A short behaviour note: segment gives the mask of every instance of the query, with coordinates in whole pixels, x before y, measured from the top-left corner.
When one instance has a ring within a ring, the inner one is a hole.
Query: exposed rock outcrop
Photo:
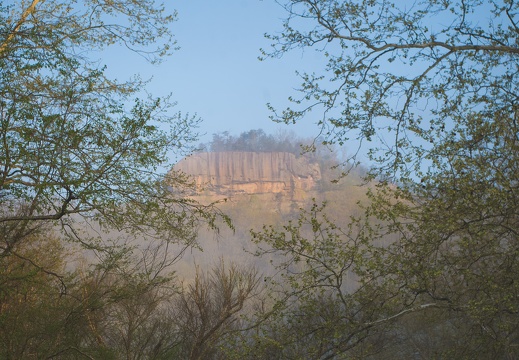
[[[288,195],[292,201],[299,201],[306,197],[305,193],[316,190],[321,176],[319,164],[310,162],[305,156],[297,157],[293,154],[284,152],[207,152],[192,155],[182,160],[175,166],[175,170],[179,170],[192,176],[195,180],[199,189],[200,193],[205,192],[232,197],[239,194],[263,194],[270,193]]]

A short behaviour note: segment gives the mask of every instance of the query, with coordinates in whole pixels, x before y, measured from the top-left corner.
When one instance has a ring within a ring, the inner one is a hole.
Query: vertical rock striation
[[[276,193],[292,194],[295,198],[300,191],[306,192],[315,190],[321,177],[320,168],[317,163],[312,163],[304,156],[296,158],[294,154],[283,152],[207,152],[192,155],[182,160],[174,168],[190,175],[194,178],[200,190],[204,190],[222,195]]]

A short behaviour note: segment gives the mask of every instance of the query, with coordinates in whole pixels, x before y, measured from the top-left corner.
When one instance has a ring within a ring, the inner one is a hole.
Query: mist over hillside
[[[214,135],[213,141],[200,147],[206,151],[196,153],[183,159],[177,163],[173,170],[185,173],[197,184],[197,192],[189,195],[195,200],[205,204],[219,202],[218,207],[231,218],[234,228],[230,229],[225,224],[221,224],[218,234],[208,230],[200,229],[198,238],[202,250],[193,250],[182,259],[181,273],[192,273],[193,263],[200,265],[212,263],[220,258],[229,259],[244,263],[253,263],[264,273],[270,272],[267,257],[257,258],[251,254],[257,249],[251,241],[251,230],[259,231],[265,226],[281,227],[287,221],[296,219],[301,209],[310,209],[313,204],[326,203],[325,213],[340,225],[346,226],[350,217],[358,212],[358,202],[365,200],[366,188],[361,174],[363,169],[353,171],[347,176],[341,178],[342,168],[332,168],[338,161],[338,154],[331,149],[322,147],[313,152],[302,151],[316,145],[298,138],[292,134],[282,134],[277,137],[265,134],[262,130],[252,130],[236,137],[228,134]]]

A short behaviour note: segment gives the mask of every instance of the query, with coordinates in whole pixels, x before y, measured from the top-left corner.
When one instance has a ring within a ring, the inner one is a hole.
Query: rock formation
[[[297,157],[293,154],[284,152],[215,152],[209,153],[205,152],[192,155],[182,160],[175,166],[175,170],[179,170],[192,176],[196,182],[200,193],[210,193],[230,197],[240,194],[279,194],[288,196],[293,201],[300,201],[306,198],[305,193],[316,191],[321,176],[319,164],[310,162],[305,156]]]

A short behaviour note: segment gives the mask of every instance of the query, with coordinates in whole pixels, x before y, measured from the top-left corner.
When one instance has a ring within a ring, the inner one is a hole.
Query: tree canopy
[[[265,330],[272,342],[262,348],[268,353],[274,347],[284,352],[279,358],[290,358],[309,350],[317,358],[379,357],[513,358],[517,356],[518,334],[517,281],[519,214],[517,210],[519,177],[518,80],[519,55],[518,40],[519,3],[513,1],[376,1],[294,0],[280,2],[287,12],[282,32],[269,36],[274,47],[263,51],[266,57],[277,57],[298,49],[319,51],[327,62],[326,67],[301,70],[302,84],[298,92],[290,97],[294,105],[280,112],[272,106],[274,120],[290,123],[318,114],[318,124],[326,142],[348,145],[356,140],[360,150],[367,153],[372,163],[371,177],[378,184],[368,189],[371,203],[364,206],[364,215],[351,219],[349,227],[342,229],[322,219],[319,213],[303,213],[300,222],[256,234],[266,253],[289,254],[292,260],[280,264],[280,269],[290,280],[290,288],[278,287],[287,299],[301,298],[300,302],[279,303],[279,315],[292,326],[285,333],[274,325]],[[355,278],[358,286],[352,290],[340,287],[349,275]],[[326,299],[326,307],[319,305],[318,299]]]
[[[322,53],[327,62],[326,69],[313,69],[307,73],[302,73],[302,84],[298,96],[292,95],[293,107],[274,114],[275,119],[289,123],[297,121],[312,111],[321,110],[319,124],[328,141],[342,144],[350,138],[360,139],[370,150],[371,160],[379,162],[381,168],[391,172],[408,169],[416,176],[427,170],[423,163],[431,165],[438,143],[456,142],[464,137],[472,137],[466,124],[473,117],[492,124],[497,117],[513,117],[516,113],[517,3],[513,1],[419,1],[411,3],[390,1],[338,1],[305,0],[281,2],[289,15],[283,24],[283,33],[269,36],[273,43],[273,49],[263,51],[265,56],[277,57],[295,49],[313,48]]]
[[[213,134],[212,140],[206,144],[201,144],[201,149],[206,149],[211,152],[230,151],[242,151],[265,152],[288,152],[296,155],[300,155],[302,151],[302,147],[305,140],[301,138],[297,138],[295,134],[287,133],[280,133],[276,135],[268,134],[262,129],[247,130],[238,135],[234,136],[227,132]]]
[[[90,246],[92,242],[80,237],[73,224],[79,219],[91,221],[110,230],[125,231],[133,236],[144,234],[174,241],[185,239],[194,220],[193,214],[210,217],[208,212],[184,199],[167,195],[166,186],[181,188],[189,184],[181,175],[167,179],[158,173],[169,167],[173,152],[189,152],[189,142],[196,139],[197,118],[173,112],[170,98],[139,97],[146,82],[136,77],[121,81],[109,78],[96,57],[108,46],[123,46],[155,63],[169,53],[174,42],[168,26],[177,14],[166,14],[164,8],[153,1],[89,1],[85,3],[35,0],[29,3],[24,1],[0,5],[0,122],[1,126],[0,173],[0,194],[2,201],[0,216],[3,232],[1,253],[8,254],[13,245],[44,222],[52,222],[59,226],[68,237]]]
[[[170,358],[178,339],[163,308],[175,292],[173,265],[187,248],[196,245],[196,232],[201,222],[211,226],[219,213],[212,205],[202,205],[183,196],[183,191],[193,185],[185,175],[169,171],[174,154],[188,154],[197,135],[198,118],[176,112],[168,95],[159,99],[143,91],[147,83],[137,75],[126,80],[112,79],[100,59],[107,47],[119,47],[150,62],[159,62],[173,50],[174,42],[169,28],[176,15],[166,13],[164,6],[154,1],[87,1],[34,0],[0,2],[0,347],[1,358],[22,359],[30,357],[70,359],[117,358]]]

